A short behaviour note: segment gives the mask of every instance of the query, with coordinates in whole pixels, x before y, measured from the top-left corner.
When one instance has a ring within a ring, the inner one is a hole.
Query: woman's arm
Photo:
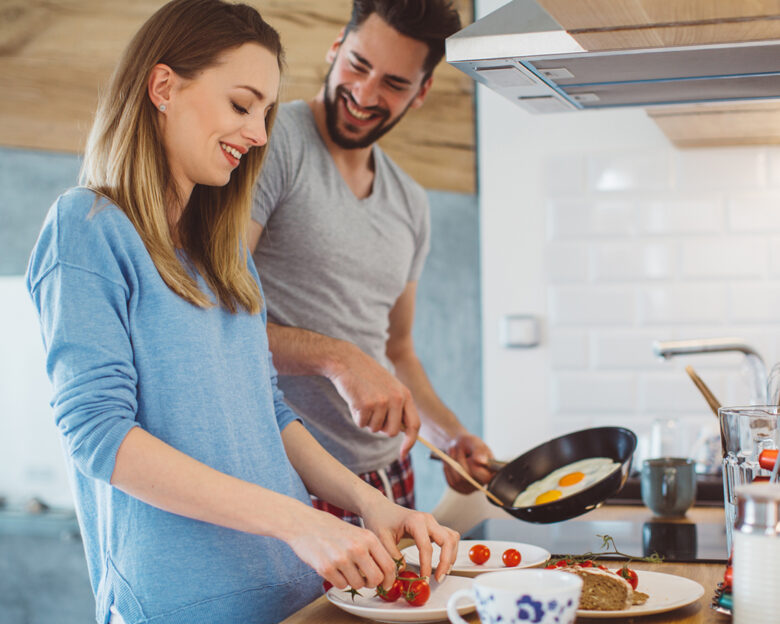
[[[111,481],[113,486],[151,505],[176,514],[250,533],[275,537],[287,543],[300,558],[337,587],[391,586],[396,566],[377,536],[367,530],[356,527],[292,498],[217,471],[168,445],[139,427],[135,427],[126,435],[119,448]]]
[[[397,547],[398,541],[406,534],[414,539],[420,552],[420,571],[423,576],[429,576],[431,572],[432,541],[441,546],[441,555],[435,578],[440,581],[449,570],[456,558],[459,534],[438,524],[430,514],[409,510],[391,502],[378,490],[369,485],[327,453],[298,421],[287,426],[282,433],[285,449],[292,464],[311,493],[338,506],[356,513],[363,517],[366,527],[376,533],[387,551],[395,558],[402,556]]]

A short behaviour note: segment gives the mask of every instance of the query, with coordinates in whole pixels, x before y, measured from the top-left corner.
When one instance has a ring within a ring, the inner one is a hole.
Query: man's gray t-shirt
[[[301,328],[351,342],[392,372],[393,368],[385,353],[390,311],[408,283],[419,279],[429,245],[429,212],[425,191],[374,145],[373,152],[375,175],[371,196],[358,200],[337,169],[317,128],[308,103],[297,101],[279,107],[265,164],[255,189],[252,218],[264,227],[254,258],[264,289],[269,321],[282,325]],[[279,376],[278,383],[289,405],[303,418],[309,430],[329,452],[357,474],[385,467],[398,458],[401,437],[392,438],[358,427],[331,382],[322,376]]]

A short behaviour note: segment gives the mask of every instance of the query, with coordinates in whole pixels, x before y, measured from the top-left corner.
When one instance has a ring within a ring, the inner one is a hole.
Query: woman
[[[215,0],[174,0],[152,15],[130,43],[99,106],[85,154],[81,187],[63,194],[52,207],[30,260],[27,284],[40,316],[57,424],[61,432],[83,537],[99,622],[218,623],[278,621],[318,595],[322,577],[339,587],[391,586],[398,539],[405,533],[415,538],[423,557],[422,574],[430,573],[431,539],[443,547],[438,578],[453,564],[458,535],[438,525],[431,516],[397,507],[338,463],[313,440],[283,401],[268,351],[260,283],[243,245],[253,182],[259,172],[276,105],[282,52],[277,33],[251,8]],[[366,531],[311,508],[307,491],[363,515]]]

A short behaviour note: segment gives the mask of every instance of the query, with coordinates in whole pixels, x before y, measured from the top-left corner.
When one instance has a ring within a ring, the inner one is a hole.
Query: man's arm
[[[315,375],[327,377],[348,405],[354,421],[361,427],[367,427],[374,432],[381,431],[392,437],[404,431],[405,439],[400,452],[404,457],[414,444],[420,425],[419,417],[410,392],[400,381],[382,366],[352,343],[320,334],[306,329],[284,326],[269,322],[268,327],[269,348],[273,355],[274,366],[281,375]],[[252,219],[247,234],[249,249],[254,251],[264,228]]]
[[[263,226],[253,219],[250,220],[247,232],[247,242],[248,248],[253,254],[256,249],[260,239],[263,230]]]
[[[480,482],[486,483],[494,474],[485,466],[492,453],[480,438],[468,432],[455,415],[442,401],[436,393],[415,351],[412,333],[417,282],[409,282],[390,312],[389,335],[385,352],[394,365],[396,376],[410,391],[421,416],[422,431],[433,443],[446,450]],[[466,493],[474,488],[446,464],[444,468],[448,483],[455,490]]]

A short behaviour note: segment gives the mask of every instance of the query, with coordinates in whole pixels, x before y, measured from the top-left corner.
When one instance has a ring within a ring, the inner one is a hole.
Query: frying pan
[[[636,435],[630,430],[620,427],[600,427],[587,429],[567,434],[544,443],[519,456],[507,464],[496,473],[488,485],[488,489],[505,503],[501,507],[510,514],[522,520],[535,523],[554,523],[578,516],[597,507],[620,490],[628,477],[632,458],[637,442]],[[607,457],[621,464],[620,468],[576,494],[545,504],[528,507],[512,507],[511,502],[532,483],[543,478],[556,469],[589,457]],[[489,498],[493,505],[499,506]]]

